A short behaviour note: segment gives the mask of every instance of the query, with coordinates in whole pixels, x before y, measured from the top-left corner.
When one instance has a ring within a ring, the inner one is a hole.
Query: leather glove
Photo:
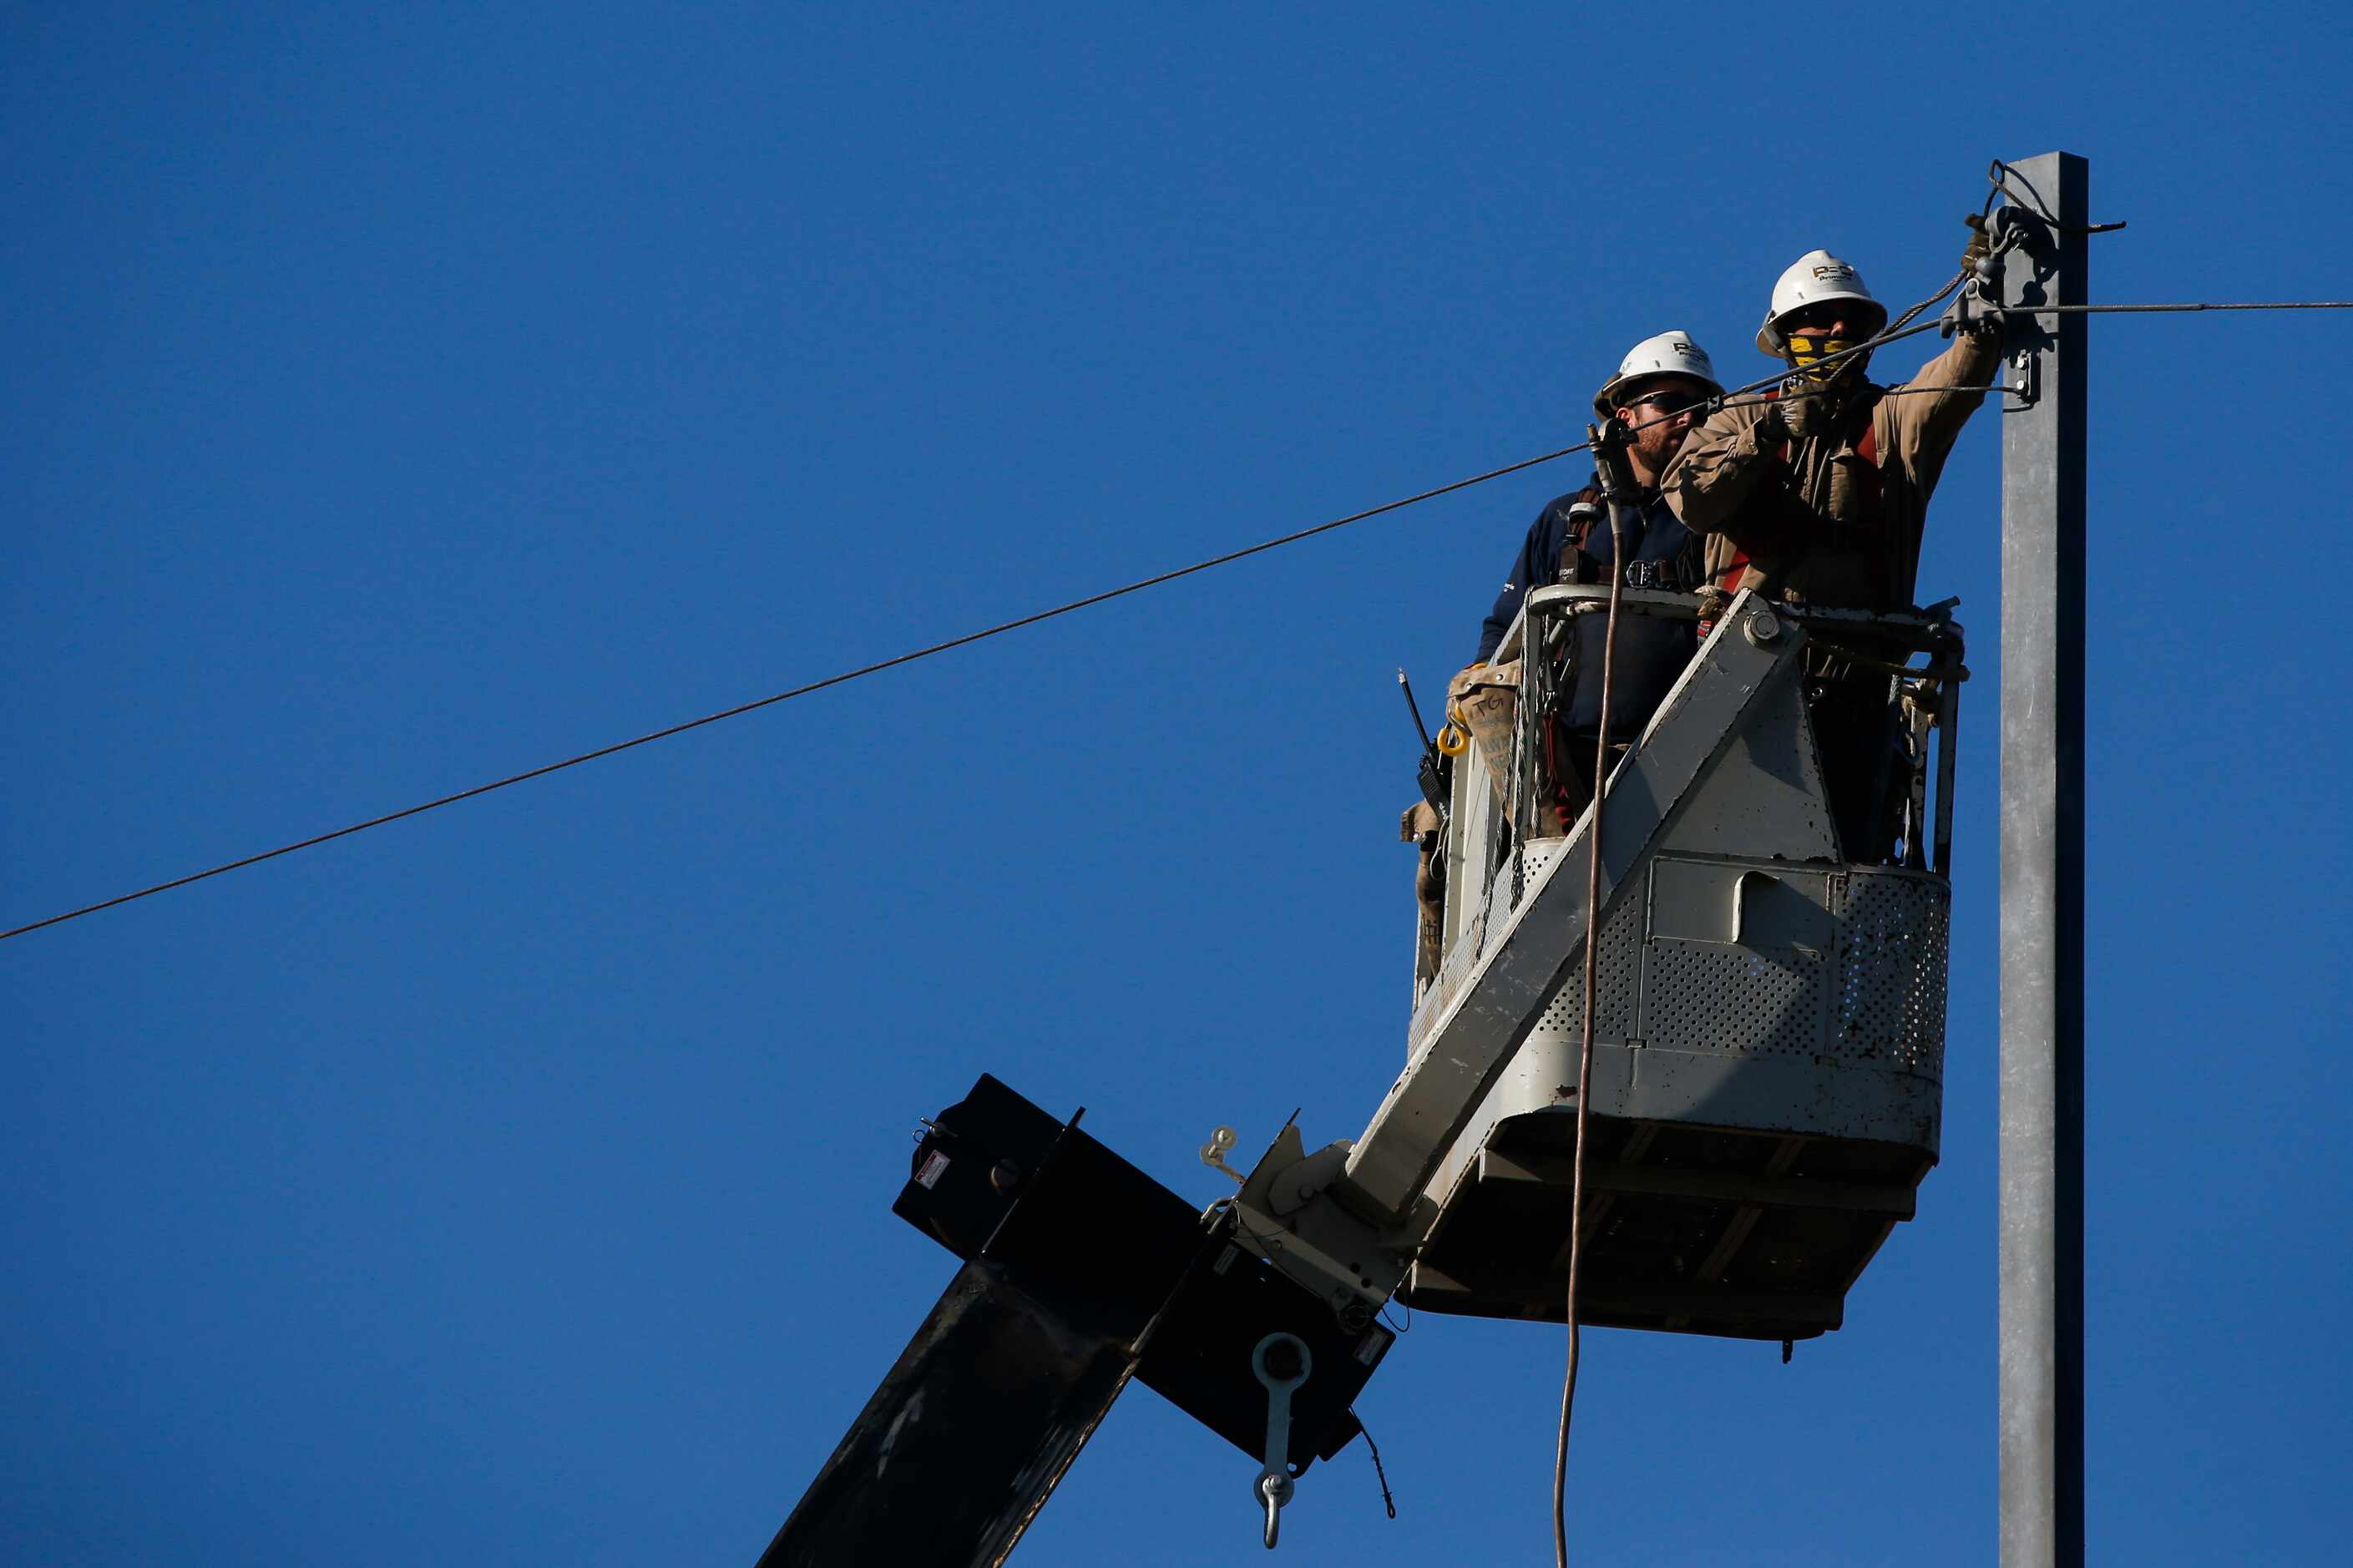
[[[1844,399],[1837,387],[1824,388],[1800,378],[1774,405],[1792,437],[1802,441],[1829,432],[1835,426],[1838,406]]]
[[[1971,236],[1960,258],[1960,269],[1973,277],[1979,276],[1978,263],[1989,257],[1991,249],[1984,218],[1979,215],[1972,214],[1965,216],[1965,222],[1971,231]]]
[[[1780,446],[1789,440],[1792,433],[1786,417],[1785,399],[1777,399],[1766,404],[1762,415],[1753,428],[1757,446],[1761,449]]]

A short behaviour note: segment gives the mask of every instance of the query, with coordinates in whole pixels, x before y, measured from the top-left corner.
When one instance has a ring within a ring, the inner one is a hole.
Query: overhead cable
[[[0,940],[9,939],[452,805],[915,661],[1263,552],[1555,460],[1587,448],[1587,443],[1577,443],[1113,588],[611,744],[5,931]]]
[[[1266,552],[1588,450],[1590,443],[1580,442],[1128,584],[585,752],[1,931],[1,942],[381,826],[786,701]],[[2199,312],[2230,310],[2353,309],[2353,300],[2209,302],[1995,308],[2002,314]],[[1809,368],[1813,372],[1938,327],[1936,321],[1888,329],[1863,342],[1823,356]],[[1735,387],[1705,406],[1724,407],[1788,380],[1785,370]],[[1629,426],[1630,433],[1680,416],[1680,411]],[[1949,293],[1949,285],[1914,311]]]
[[[1994,313],[2009,315],[2128,313],[2165,313],[2250,310],[2333,310],[2353,309],[2353,300],[2301,301],[2205,302],[2073,305],[2034,305],[2023,304],[1991,308]]]

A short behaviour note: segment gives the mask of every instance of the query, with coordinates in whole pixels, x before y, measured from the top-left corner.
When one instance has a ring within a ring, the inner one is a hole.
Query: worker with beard
[[[1674,330],[1637,343],[1592,400],[1596,417],[1626,426],[1628,465],[1642,491],[1638,536],[1626,540],[1623,580],[1630,586],[1694,593],[1703,583],[1702,542],[1659,499],[1660,479],[1694,421],[1723,391],[1708,355],[1685,332]],[[1617,543],[1597,474],[1581,489],[1549,501],[1528,530],[1502,592],[1483,625],[1476,660],[1454,677],[1449,689],[1450,727],[1466,734],[1483,762],[1499,808],[1505,799],[1521,676],[1521,661],[1490,664],[1532,588],[1557,583],[1607,584],[1617,568]],[[1534,837],[1558,837],[1573,825],[1589,802],[1599,758],[1605,616],[1588,614],[1575,617],[1574,668],[1543,733]],[[1619,626],[1610,713],[1613,752],[1638,737],[1694,652],[1696,638],[1691,621],[1629,616]],[[1425,984],[1437,973],[1443,896],[1436,851],[1441,825],[1435,807],[1419,801],[1402,816],[1400,837],[1419,847],[1416,889],[1420,907],[1416,976]]]
[[[1954,342],[1906,384],[1891,390],[1867,379],[1868,351],[1848,353],[1883,331],[1889,316],[1851,265],[1821,249],[1804,255],[1778,279],[1757,346],[1784,362],[1791,372],[1772,396],[1722,405],[1690,433],[1662,479],[1665,501],[1686,526],[1706,536],[1703,617],[1711,618],[1742,588],[1788,605],[1885,612],[1912,608],[1926,507],[1953,445],[2002,360],[2000,317],[1964,318]],[[1884,672],[1841,661],[1827,646],[1808,650],[1808,691],[1834,816],[1849,859],[1877,861],[1894,847],[1887,795],[1874,792],[1891,774],[1888,753],[1894,743]],[[1980,227],[1963,256],[1964,270],[1974,270],[1987,246]]]
[[[1628,587],[1694,593],[1703,583],[1702,542],[1661,499],[1660,481],[1701,413],[1723,391],[1707,353],[1680,331],[1659,334],[1636,344],[1592,401],[1597,417],[1626,426],[1628,465],[1641,492],[1638,534],[1627,540],[1622,579]],[[1584,488],[1549,501],[1530,528],[1505,585],[1484,623],[1475,666],[1456,679],[1472,697],[1486,687],[1482,669],[1493,656],[1532,587],[1556,583],[1609,584],[1619,543],[1609,521],[1597,474]],[[1696,642],[1689,622],[1638,616],[1620,621],[1615,657],[1609,740],[1619,748],[1639,735],[1690,659]],[[1600,721],[1603,617],[1577,616],[1574,670],[1554,719],[1552,772],[1561,831],[1582,811],[1590,793]]]

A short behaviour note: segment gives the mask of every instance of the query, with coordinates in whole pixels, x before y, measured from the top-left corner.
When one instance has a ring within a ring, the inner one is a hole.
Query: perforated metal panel
[[[1518,858],[1516,879],[1513,883],[1511,897],[1514,903],[1525,896],[1525,891],[1565,850],[1567,843],[1564,837],[1532,839],[1522,847]]]
[[[1458,937],[1435,979],[1418,1001],[1408,1031],[1407,1051],[1409,1058],[1418,1050],[1460,990],[1482,955],[1493,910],[1492,893],[1474,906],[1475,910]]]
[[[1847,878],[1840,917],[1839,979],[1833,1049],[1845,1059],[1896,1066],[1941,1079],[1947,985],[1949,890],[1939,881],[1857,871]]]
[[[1659,938],[1648,943],[1643,963],[1641,1033],[1648,1047],[1671,1050],[1810,1058],[1820,1052],[1824,1031],[1825,960],[1789,952],[1759,953],[1740,946]]]
[[[1639,901],[1629,898],[1604,918],[1603,941],[1596,954],[1598,1003],[1596,1024],[1596,1039],[1624,1040],[1634,1033],[1640,972],[1640,942],[1643,916]],[[1581,962],[1576,963],[1543,1013],[1530,1037],[1531,1042],[1552,1040],[1581,1042],[1583,988]]]
[[[1598,957],[1599,996],[1596,1037],[1607,1041],[1638,1040],[1645,1048],[1894,1068],[1932,1078],[1941,1077],[1949,893],[1936,879],[1857,868],[1814,881],[1809,898],[1826,898],[1835,940],[1769,948],[1654,933],[1651,911],[1630,898],[1610,912]],[[1574,963],[1531,1033],[1530,1045],[1576,1040],[1581,1028],[1581,973]],[[1713,861],[1727,888],[1747,862]],[[1794,889],[1800,879],[1791,868],[1773,867],[1770,874]]]

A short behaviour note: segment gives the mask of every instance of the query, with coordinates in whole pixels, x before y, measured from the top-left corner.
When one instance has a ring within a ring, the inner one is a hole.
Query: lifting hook
[[[1287,1332],[1274,1332],[1264,1337],[1251,1352],[1252,1373],[1268,1392],[1268,1415],[1263,1466],[1252,1487],[1264,1508],[1263,1543],[1270,1551],[1277,1546],[1281,1509],[1291,1500],[1296,1487],[1288,1465],[1291,1394],[1306,1381],[1312,1370],[1312,1357],[1304,1342]]]

